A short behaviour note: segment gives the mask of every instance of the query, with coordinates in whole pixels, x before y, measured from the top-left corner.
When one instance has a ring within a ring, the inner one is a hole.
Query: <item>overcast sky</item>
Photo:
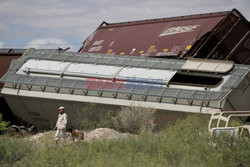
[[[250,19],[250,0],[134,0],[136,1],[128,0],[38,0],[0,0],[0,48],[25,48],[29,47],[40,48],[56,48],[59,46],[64,48],[70,46],[74,52],[79,49],[85,39],[100,25],[102,21],[113,22],[117,22],[167,17],[214,12],[230,10],[234,8],[238,9],[249,21]]]

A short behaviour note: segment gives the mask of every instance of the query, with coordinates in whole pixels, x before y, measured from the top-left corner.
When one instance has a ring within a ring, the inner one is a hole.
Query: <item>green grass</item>
[[[42,141],[48,143],[44,145],[35,144],[26,140],[9,138],[2,136],[0,138],[0,166],[41,166],[46,167],[75,166],[114,167],[119,166],[123,167],[134,166],[138,167],[139,166],[154,166],[158,167],[165,166],[173,166],[196,167],[208,166],[223,167],[248,166],[250,163],[250,140],[239,139],[232,142],[229,138],[223,137],[211,139],[207,128],[208,119],[205,115],[199,116],[195,116],[190,116],[184,120],[178,121],[175,125],[156,133],[149,133],[145,132],[137,137],[119,141],[98,141],[83,144],[79,143],[69,144],[65,146],[54,147],[50,142]],[[212,142],[217,144],[215,146],[211,146]]]

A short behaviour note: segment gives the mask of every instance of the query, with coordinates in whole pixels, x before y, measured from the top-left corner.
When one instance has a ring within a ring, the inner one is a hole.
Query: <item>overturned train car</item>
[[[133,56],[115,55],[108,56],[103,54],[66,52],[53,50],[42,50],[30,49],[20,58],[12,61],[9,71],[0,79],[4,86],[1,92],[14,113],[19,117],[28,122],[35,125],[39,129],[49,129],[54,127],[58,113],[57,109],[61,104],[66,107],[69,119],[68,126],[74,127],[78,127],[83,117],[83,108],[89,103],[95,103],[99,105],[103,108],[111,108],[116,109],[122,106],[132,106],[148,107],[157,109],[156,117],[165,119],[158,119],[160,124],[172,119],[183,116],[186,113],[201,113],[208,114],[214,112],[219,112],[225,110],[250,110],[250,105],[249,101],[250,95],[250,65],[235,64],[233,61],[217,60],[194,59],[184,60],[172,59],[146,58]]]
[[[8,48],[1,48],[0,51],[0,78],[7,72],[12,60],[15,59],[22,57],[21,56],[27,49]],[[0,106],[1,108],[0,113],[4,114],[3,115],[3,119],[9,121],[11,121],[11,123],[19,124],[19,119],[14,116],[4,98],[0,92]],[[4,84],[0,82],[0,90],[2,89],[3,85]]]
[[[238,10],[234,9],[231,11],[212,13],[166,18],[146,20],[126,22],[116,23],[110,23],[104,22],[84,41],[82,46],[79,51],[84,52],[123,55],[129,55],[147,57],[155,57],[177,59],[200,58],[206,59],[231,60],[239,64],[246,64],[250,65],[250,24]]]

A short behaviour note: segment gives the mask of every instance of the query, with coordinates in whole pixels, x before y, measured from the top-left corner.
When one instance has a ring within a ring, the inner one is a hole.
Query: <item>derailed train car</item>
[[[236,63],[243,64],[250,64],[250,24],[238,10],[234,9],[231,11],[212,13],[166,18],[146,20],[126,22],[116,23],[110,23],[104,22],[98,27],[96,31],[89,36],[83,43],[83,45],[79,51],[93,53],[97,53],[123,55],[129,55],[147,57],[174,58],[177,59],[200,58],[207,59],[232,60]]]
[[[60,105],[65,105],[70,120],[68,125],[77,128],[83,117],[82,113],[84,106],[88,103],[95,103],[105,108],[112,108],[116,109],[121,106],[132,106],[148,107],[156,109],[156,119],[166,121],[185,115],[185,113],[202,113],[206,114],[228,110],[250,110],[249,100],[250,96],[250,65],[236,64],[232,61],[219,60],[191,59],[187,60],[169,59],[147,58],[132,56],[111,55],[109,56],[103,54],[66,52],[53,50],[43,50],[29,49],[21,58],[12,61],[9,71],[0,79],[4,86],[1,92],[14,113],[19,117],[30,123],[35,125],[38,129],[49,129],[54,127],[58,112],[57,109]]]
[[[11,62],[14,59],[20,58],[21,56],[27,49],[23,49],[5,48],[1,48],[0,51],[0,78],[7,72]],[[0,94],[0,106],[1,108],[0,113],[4,114],[3,115],[3,119],[7,120],[11,120],[17,123],[19,122],[15,116],[12,113],[8,105],[3,97],[1,93]],[[3,85],[4,84],[0,82],[0,90],[2,89]]]

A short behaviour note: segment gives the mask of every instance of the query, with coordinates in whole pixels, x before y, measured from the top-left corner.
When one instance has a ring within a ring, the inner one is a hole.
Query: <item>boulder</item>
[[[112,129],[108,128],[99,128],[89,132],[85,132],[84,135],[85,135],[84,142],[91,142],[95,140],[118,140],[123,139],[129,136],[130,136],[130,134],[124,133],[120,133]]]

